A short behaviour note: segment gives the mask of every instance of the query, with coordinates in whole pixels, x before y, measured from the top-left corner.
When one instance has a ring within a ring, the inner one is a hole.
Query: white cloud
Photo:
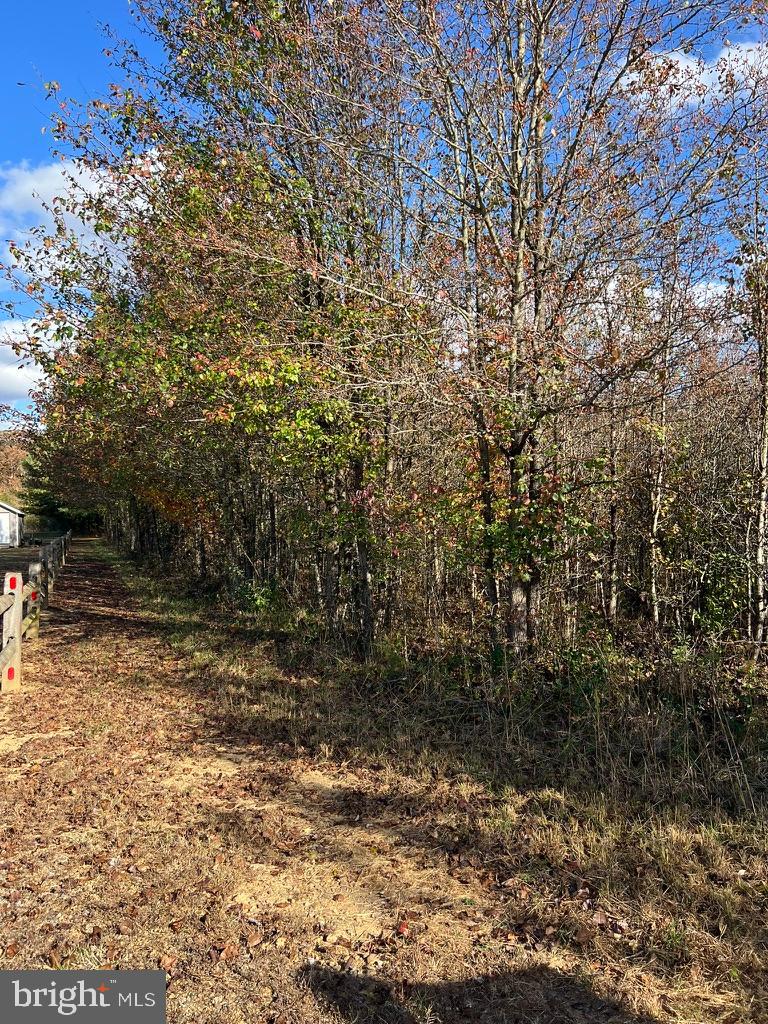
[[[53,226],[50,210],[57,198],[80,193],[93,195],[111,192],[116,202],[121,199],[124,207],[139,210],[148,207],[147,200],[107,174],[97,174],[76,161],[55,161],[34,165],[27,161],[12,165],[0,165],[0,261],[10,266],[15,262],[9,247],[10,242],[22,245],[33,228],[43,225],[49,229]],[[33,321],[0,321],[0,404],[23,400],[27,396],[29,389],[41,375],[38,369],[21,366],[11,347],[13,340],[21,338]],[[117,244],[97,235],[92,226],[67,213],[64,221],[85,247],[93,251],[109,251],[118,265],[125,250],[126,242]],[[47,271],[56,266],[56,249],[50,251],[32,242],[38,261],[39,276],[44,278]],[[151,151],[145,157],[144,166],[156,174],[162,169],[156,154]],[[0,292],[9,288],[0,280]]]
[[[29,360],[20,360],[14,352],[12,346],[15,341],[21,340],[33,325],[32,321],[0,321],[0,405],[27,400],[30,389],[40,380],[41,372],[37,367],[29,364]]]
[[[158,174],[161,164],[151,150],[139,167],[141,177],[124,178],[105,172],[95,171],[75,161],[59,161],[34,166],[25,161],[15,165],[0,166],[0,262],[12,267],[18,262],[12,247],[27,248],[27,256],[32,256],[36,267],[36,278],[55,280],[55,271],[66,265],[61,263],[61,250],[56,246],[50,249],[32,235],[32,229],[40,227],[52,233],[54,225],[51,210],[57,207],[56,199],[74,198],[75,204],[65,203],[57,209],[57,214],[63,214],[63,221],[69,235],[76,238],[80,248],[96,256],[107,256],[113,261],[115,273],[121,273],[127,261],[128,242],[124,239],[116,241],[108,236],[98,234],[88,209],[88,197],[96,197],[109,200],[113,208],[124,213],[138,213],[149,208],[147,198],[136,186],[143,187],[146,169]],[[81,200],[85,207],[82,218],[66,209],[71,205],[78,206]],[[0,292],[9,290],[10,286],[0,281]]]
[[[0,262],[12,267],[16,261],[12,252],[12,244],[23,245],[30,237],[31,230],[40,226],[52,230],[53,222],[50,210],[56,198],[66,196],[72,189],[72,179],[86,187],[93,178],[71,161],[58,161],[34,166],[24,160],[20,164],[0,166]],[[8,291],[10,286],[0,281],[0,290]],[[68,223],[77,226],[77,220],[67,216]]]
[[[71,164],[59,162],[33,167],[26,162],[13,166],[0,168],[0,211],[12,220],[27,219],[30,212],[39,215],[42,203],[50,203],[53,197],[66,191],[65,172],[72,169]]]
[[[18,164],[0,167],[0,234],[7,240],[20,240],[30,228],[42,223],[50,223],[50,216],[47,211],[56,197],[65,196],[72,190],[72,181],[87,190],[93,189],[94,179],[92,174],[72,161],[57,161],[34,166],[25,161]]]
[[[692,285],[690,291],[692,302],[703,305],[708,305],[715,304],[722,301],[730,293],[730,287],[726,282],[715,280],[707,280]]]
[[[730,78],[736,88],[748,86],[754,82],[757,76],[764,79],[767,71],[768,47],[765,42],[741,42],[724,46],[714,60],[706,66],[706,81],[710,88],[723,90]]]
[[[51,224],[50,214],[46,210],[56,196],[65,195],[71,188],[68,175],[85,184],[88,178],[72,162],[57,161],[34,166],[27,162],[0,167],[0,260],[12,263],[7,245],[11,241],[21,243],[31,228],[44,223]],[[0,320],[0,403],[23,403],[29,392],[41,375],[38,369],[19,359],[13,351],[12,344],[23,337],[31,322],[20,320]]]
[[[12,165],[0,165],[0,236],[17,239],[32,227],[42,223],[50,223],[51,219],[47,209],[51,207],[56,197],[65,197],[71,194],[94,195],[111,193],[132,209],[140,211],[148,208],[147,196],[136,190],[136,185],[148,171],[152,180],[162,172],[163,164],[155,150],[150,149],[134,163],[138,174],[133,179],[120,181],[107,171],[100,173],[72,160],[54,161],[34,166],[27,161]],[[83,230],[83,224],[77,218],[67,215],[64,220],[79,232]],[[151,192],[151,184],[145,191]]]
[[[653,54],[653,61],[649,69],[649,77],[663,67],[665,74],[663,86],[673,107],[696,106],[707,98],[721,97],[756,85],[758,79],[764,81],[768,80],[768,45],[764,42],[728,42],[710,60],[678,49]]]

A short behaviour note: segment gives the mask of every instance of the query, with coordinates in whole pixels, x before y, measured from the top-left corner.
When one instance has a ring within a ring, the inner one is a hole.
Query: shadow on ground
[[[62,600],[64,578],[51,593],[48,606],[44,614],[43,627],[54,644],[68,650],[79,643],[112,638],[116,633],[131,640],[158,634],[158,622],[150,617],[126,611],[122,613],[115,610],[115,577],[113,568],[94,555],[95,540],[75,540],[72,560],[66,566],[66,592],[76,596],[75,600]]]
[[[324,1008],[336,1010],[349,1024],[421,1024],[426,1020],[441,1024],[588,1024],[653,1024],[651,1018],[629,1014],[615,1003],[598,997],[577,979],[547,968],[535,968],[494,976],[484,976],[469,982],[434,985],[396,986],[353,974],[322,968],[304,970],[302,977]]]

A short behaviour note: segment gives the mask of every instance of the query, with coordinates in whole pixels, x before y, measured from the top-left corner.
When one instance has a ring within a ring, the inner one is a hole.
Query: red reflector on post
[[[15,669],[13,666],[9,666],[7,672],[7,677],[10,682],[15,678]]]
[[[12,589],[16,589],[17,584],[17,580],[15,576],[14,576],[10,578],[9,583],[9,588]]]
[[[37,591],[32,591],[30,595],[30,599],[34,601],[37,600],[37,595],[38,597]]]

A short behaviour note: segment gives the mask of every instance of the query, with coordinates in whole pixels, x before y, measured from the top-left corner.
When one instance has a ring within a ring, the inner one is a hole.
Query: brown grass
[[[439,694],[434,680],[331,663],[326,651],[309,666],[286,635],[263,633],[249,617],[228,621],[203,605],[169,598],[163,588],[122,565],[122,580],[92,545],[81,545],[63,580],[39,640],[29,649],[26,690],[0,702],[0,923],[1,967],[163,967],[169,974],[169,1021],[212,1022],[451,1024],[455,1022],[762,1022],[768,1020],[765,958],[768,880],[765,834],[758,817],[733,802],[708,800],[700,778],[667,789],[638,772],[634,789],[626,753],[608,732],[564,744],[562,730],[496,716],[489,701],[465,693]]]

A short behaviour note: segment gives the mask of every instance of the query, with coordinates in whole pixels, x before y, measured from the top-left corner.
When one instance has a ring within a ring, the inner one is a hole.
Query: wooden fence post
[[[44,566],[45,588],[45,601],[47,605],[50,594],[53,592],[56,574],[56,569],[55,560],[53,556],[53,545],[48,544],[41,547],[40,552],[40,560]]]
[[[48,603],[49,581],[48,564],[42,553],[42,548],[41,550],[41,559],[39,563],[40,567],[40,584],[42,596],[42,607],[47,609]]]
[[[42,567],[40,562],[35,562],[29,564],[29,581],[33,584],[34,588],[30,594],[28,600],[30,623],[27,634],[30,638],[35,638],[39,636],[40,624],[40,619],[43,597],[41,588],[42,584]]]
[[[4,583],[4,595],[12,595],[14,599],[12,604],[3,615],[3,652],[10,645],[12,649],[4,662],[0,686],[3,692],[18,690],[21,686],[21,651],[22,637],[23,603],[22,593],[23,585],[21,573],[10,572],[5,574]]]

